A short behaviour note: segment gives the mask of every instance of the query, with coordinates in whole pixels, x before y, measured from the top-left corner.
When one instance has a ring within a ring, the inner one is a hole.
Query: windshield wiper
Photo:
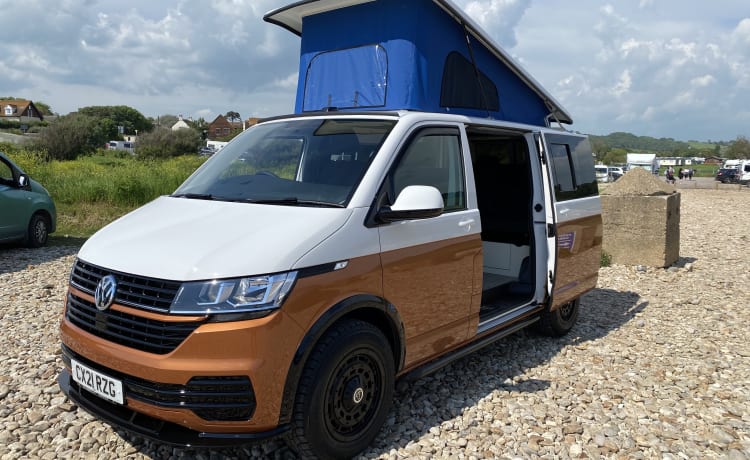
[[[301,200],[295,197],[291,197],[275,199],[262,199],[240,198],[234,198],[215,196],[211,194],[191,193],[183,193],[170,195],[171,197],[192,199],[220,201],[244,203],[263,204],[285,205],[290,206],[298,206],[296,205],[307,206],[329,207],[338,208],[344,208],[342,204],[311,200]]]
[[[340,204],[313,200],[302,200],[295,197],[287,197],[289,198],[269,199],[249,199],[235,200],[238,201],[256,204],[269,204],[293,206],[301,205],[302,206],[311,206],[326,207],[343,208],[344,206]]]
[[[193,193],[184,193],[180,194],[176,194],[170,195],[171,197],[180,198],[194,199],[207,200],[211,200],[218,199],[213,196],[214,195],[209,194]]]

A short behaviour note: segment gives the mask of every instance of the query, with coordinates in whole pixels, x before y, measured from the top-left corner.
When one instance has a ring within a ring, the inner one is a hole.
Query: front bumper
[[[280,435],[289,430],[289,425],[282,425],[272,430],[253,433],[230,433],[202,432],[191,430],[183,426],[157,419],[130,409],[126,406],[122,406],[108,402],[79,387],[73,380],[68,369],[64,368],[59,375],[58,384],[63,393],[80,407],[114,426],[158,442],[187,447],[229,447],[269,439]]]

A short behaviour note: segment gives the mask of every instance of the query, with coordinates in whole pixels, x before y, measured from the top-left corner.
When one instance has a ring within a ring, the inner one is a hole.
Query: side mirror
[[[443,199],[440,191],[436,188],[431,186],[413,185],[403,189],[396,199],[395,203],[390,207],[386,207],[379,210],[377,217],[380,222],[394,222],[404,220],[424,219],[438,216],[442,214],[443,210]]]
[[[21,174],[18,179],[18,184],[19,188],[27,188],[29,185],[29,179],[28,175],[24,174]]]

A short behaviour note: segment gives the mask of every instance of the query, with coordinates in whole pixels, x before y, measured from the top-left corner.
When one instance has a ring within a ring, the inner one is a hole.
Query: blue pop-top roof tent
[[[418,110],[432,112],[455,113],[546,126],[553,122],[572,124],[572,119],[562,106],[469,18],[449,0],[305,0],[271,11],[263,18],[301,36],[300,68],[295,113],[325,110]]]

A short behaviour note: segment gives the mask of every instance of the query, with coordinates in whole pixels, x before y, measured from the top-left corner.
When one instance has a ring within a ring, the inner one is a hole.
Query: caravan
[[[739,180],[738,180],[741,185],[746,185],[750,184],[750,160],[744,159],[746,160],[739,160],[737,167],[739,176]]]
[[[370,444],[387,419],[396,381],[416,379],[530,325],[550,335],[563,335],[575,327],[581,296],[596,286],[602,243],[602,218],[591,148],[587,137],[550,126],[552,122],[572,124],[570,115],[450,0],[323,0],[298,2],[268,14],[265,19],[302,36],[296,114],[265,120],[243,132],[205,163],[170,196],[161,197],[104,228],[85,242],[74,262],[60,327],[64,368],[58,380],[63,391],[82,408],[122,428],[169,444],[222,446],[283,435],[303,457],[341,458],[354,456]],[[414,25],[441,33],[418,34]]]

